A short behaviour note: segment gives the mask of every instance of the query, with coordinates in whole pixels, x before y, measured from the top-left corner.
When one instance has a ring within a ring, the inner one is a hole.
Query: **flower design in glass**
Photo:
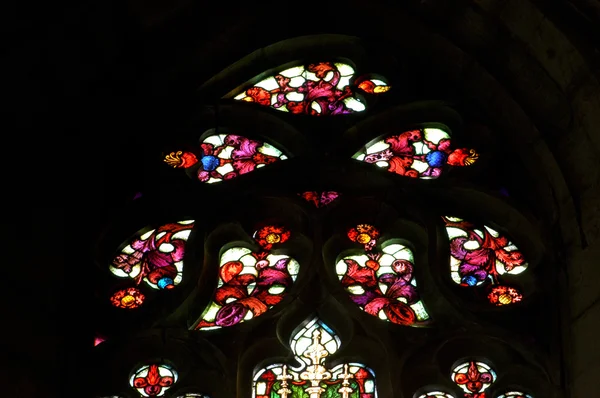
[[[138,289],[134,287],[130,287],[128,288],[119,290],[114,293],[110,298],[111,304],[117,308],[132,309],[140,307],[143,303],[145,299],[145,295]]]
[[[325,360],[340,348],[340,340],[330,328],[317,318],[313,318],[292,339],[290,345],[296,360],[297,366],[279,363],[269,365],[254,374],[253,393],[253,398],[300,398],[304,397],[317,398],[337,397],[346,398],[377,398],[374,372],[363,364],[351,362],[340,364],[330,369],[325,366]]]
[[[215,134],[207,137],[203,140],[197,153],[180,151],[172,152],[164,157],[164,161],[172,167],[186,169],[187,173],[202,182],[213,183],[231,179],[253,171],[264,166],[288,158],[281,151],[268,143],[233,134]]]
[[[313,191],[307,191],[299,194],[302,198],[308,202],[313,203],[315,207],[320,208],[326,206],[331,203],[338,198],[340,194],[334,191],[325,191],[321,192]]]
[[[172,289],[181,282],[183,270],[183,260],[186,242],[193,227],[194,220],[185,220],[180,222],[166,224],[146,232],[139,232],[130,242],[126,242],[120,253],[113,259],[109,267],[111,272],[118,277],[129,278],[133,279],[138,285],[143,281],[149,286],[155,289]]]
[[[421,395],[417,398],[454,398],[454,396],[448,393],[443,392],[439,391],[431,391],[433,392],[428,392]]]
[[[136,370],[130,379],[130,384],[133,388],[137,389],[140,394],[145,397],[154,397],[163,396],[168,389],[177,381],[178,375],[177,371],[172,367],[163,363],[155,363],[143,366]]]
[[[277,110],[297,114],[305,114],[317,116],[347,114],[364,111],[367,107],[357,94],[359,90],[368,94],[379,94],[388,91],[391,87],[381,79],[362,78],[356,79],[357,85],[352,84],[355,72],[353,67],[345,63],[333,62],[320,62],[305,66],[301,65],[284,70],[257,83],[234,97],[234,99],[258,104],[270,107]]]
[[[464,148],[452,149],[450,136],[448,132],[437,128],[423,128],[404,132],[397,135],[392,135],[366,146],[354,155],[354,159],[368,163],[372,163],[390,172],[409,177],[424,179],[434,179],[440,176],[447,166],[467,166],[472,164],[479,158],[474,149],[468,149]]]
[[[467,287],[480,286],[487,283],[491,285],[488,297],[489,302],[498,306],[511,304],[522,300],[522,296],[516,288],[499,284],[503,274],[519,274],[526,270],[528,266],[523,254],[508,238],[491,228],[485,225],[481,228],[460,218],[447,216],[443,217],[450,242],[450,265],[451,277],[457,284]]]
[[[534,398],[530,395],[519,391],[511,391],[500,395],[496,398]]]
[[[269,225],[256,230],[254,237],[260,248],[257,253],[248,248],[242,247],[231,247],[223,253],[220,259],[219,279],[217,289],[210,303],[203,312],[195,329],[207,330],[231,326],[261,315],[281,301],[296,279],[300,266],[298,262],[289,256],[271,253],[271,248],[288,240],[291,234],[289,230],[281,226]]]
[[[425,309],[416,287],[416,281],[413,274],[414,260],[412,251],[405,246],[397,243],[383,244],[381,250],[377,247],[376,240],[380,233],[378,229],[368,224],[361,224],[349,230],[348,236],[352,241],[362,244],[364,248],[364,253],[346,256],[336,263],[336,272],[343,286],[348,293],[351,300],[367,313],[383,320],[402,325],[417,325],[428,320],[429,316]]]
[[[451,380],[459,386],[465,393],[465,398],[486,398],[484,391],[496,381],[496,373],[490,366],[482,362],[471,361],[467,361],[455,367],[451,375]]]

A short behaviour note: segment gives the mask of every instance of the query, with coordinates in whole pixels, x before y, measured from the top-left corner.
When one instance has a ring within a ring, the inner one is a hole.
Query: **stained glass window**
[[[530,395],[519,391],[511,391],[500,395],[496,398],[534,398]]]
[[[439,391],[431,391],[433,392],[428,392],[421,395],[420,394],[418,398],[455,398],[454,396],[448,393],[443,392]]]
[[[260,246],[260,250],[256,252],[244,247],[231,247],[221,255],[218,285],[212,300],[203,313],[195,329],[207,330],[231,326],[261,315],[281,301],[296,279],[300,266],[298,262],[287,255],[274,254],[270,251],[274,246],[287,241],[291,235],[290,231],[281,226],[269,225],[256,230],[253,237]]]
[[[130,241],[125,243],[123,248],[114,258],[109,267],[110,271],[117,277],[130,278],[138,285],[143,281],[153,289],[172,289],[181,282],[183,275],[183,260],[186,242],[193,227],[194,220],[185,220],[174,223],[165,224],[157,228],[144,232],[140,232]],[[145,296],[135,287],[114,293],[111,299],[112,304],[121,308],[134,308],[142,304]]]
[[[172,167],[185,169],[188,173],[202,182],[211,183],[219,182],[237,177],[278,161],[288,159],[281,151],[268,143],[233,134],[215,134],[206,137],[201,143],[197,153],[180,151],[172,152],[164,157],[164,161]]]
[[[354,79],[355,69],[346,63],[334,62],[320,62],[305,66],[301,65],[284,70],[259,82],[234,97],[237,100],[255,103],[281,111],[297,114],[304,114],[320,116],[346,114],[364,111],[367,106],[357,93],[361,91],[368,94],[379,94],[387,91],[391,88],[383,79],[365,78]],[[352,84],[355,79],[357,84]]]
[[[167,390],[173,386],[173,384],[177,382],[178,374],[176,370],[171,366],[164,363],[154,363],[140,367],[134,372],[130,379],[130,385],[138,391],[143,397],[154,397],[163,396]]]
[[[374,226],[367,224],[360,224],[348,231],[349,239],[363,246],[363,253],[346,256],[337,262],[336,269],[338,277],[354,303],[367,313],[383,320],[402,325],[417,325],[428,320],[429,316],[417,291],[417,284],[413,274],[414,260],[412,251],[402,244],[385,242],[377,246],[377,239],[380,235],[380,231]]]
[[[338,198],[340,194],[334,191],[325,191],[321,192],[313,191],[307,191],[299,194],[302,198],[308,202],[313,203],[315,207],[320,208],[325,206],[331,203]]]
[[[186,393],[182,395],[178,395],[177,398],[210,398],[210,397],[204,394],[196,393]]]
[[[433,179],[439,177],[447,166],[467,166],[472,164],[479,158],[474,149],[459,148],[453,149],[449,133],[439,128],[423,128],[407,131],[397,135],[392,135],[366,146],[352,157],[357,160],[374,164],[390,172],[409,177],[424,179]]]
[[[330,369],[325,367],[325,360],[339,349],[341,343],[336,334],[325,324],[317,318],[312,318],[292,339],[290,345],[295,357],[297,366],[279,363],[269,365],[254,373],[253,398],[297,398],[314,397],[377,398],[374,371],[360,363],[351,362],[340,364]]]
[[[452,381],[460,387],[465,393],[465,398],[486,398],[484,391],[494,383],[496,379],[496,373],[490,366],[482,362],[472,361],[467,361],[460,364],[453,369],[451,376]]]
[[[522,300],[522,294],[515,288],[502,284],[501,279],[503,274],[519,274],[526,270],[528,265],[522,252],[506,237],[488,226],[479,227],[459,217],[443,217],[450,242],[450,270],[453,281],[461,286],[470,287],[488,284],[489,288],[488,301],[498,306],[511,304]]]

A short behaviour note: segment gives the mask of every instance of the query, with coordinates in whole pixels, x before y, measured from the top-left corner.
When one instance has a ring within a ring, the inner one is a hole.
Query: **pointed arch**
[[[326,359],[337,352],[340,347],[341,343],[336,334],[322,321],[318,317],[313,317],[291,338],[290,345],[296,364],[282,363],[271,364],[257,370],[253,377],[253,398],[283,398],[316,394],[317,395],[350,397],[377,398],[375,375],[372,369],[361,363],[353,362],[342,363],[328,369],[326,365]]]

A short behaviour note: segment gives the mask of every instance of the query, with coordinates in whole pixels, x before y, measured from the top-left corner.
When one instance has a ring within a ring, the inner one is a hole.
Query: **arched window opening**
[[[416,98],[399,90],[401,75],[391,73],[401,62],[391,62],[385,75],[364,74],[359,65],[378,65],[377,59],[359,49],[336,62],[321,53],[288,57],[292,50],[288,46],[284,55],[265,52],[242,61],[237,69],[225,70],[200,89],[191,122],[153,162],[161,175],[130,192],[128,206],[167,212],[174,191],[178,195],[176,205],[189,206],[190,218],[202,219],[202,228],[213,231],[207,239],[196,221],[173,217],[139,231],[101,262],[102,274],[115,283],[103,288],[102,326],[94,345],[110,340],[94,351],[108,351],[145,333],[162,338],[139,346],[139,351],[156,349],[158,359],[165,351],[178,368],[158,361],[134,368],[127,388],[127,372],[138,359],[137,345],[128,355],[113,356],[124,365],[120,378],[124,386],[106,386],[98,392],[149,397],[207,398],[250,395],[254,398],[372,398],[398,395],[415,398],[534,398],[554,389],[554,362],[553,343],[541,342],[537,329],[550,330],[542,315],[526,319],[541,307],[537,295],[550,285],[551,272],[546,272],[541,284],[532,273],[542,254],[542,246],[514,234],[518,247],[498,228],[443,214],[464,214],[466,207],[483,216],[519,213],[505,229],[527,225],[528,211],[504,212],[502,201],[520,200],[512,169],[497,167],[491,146],[504,140],[489,134],[471,135],[473,124],[493,126],[463,111],[448,98]],[[288,341],[293,358],[284,357],[279,341],[310,311],[319,311],[349,344],[318,318],[312,318]],[[272,65],[284,65],[271,75],[262,74],[217,99],[231,82],[242,82],[275,60]],[[258,213],[270,221],[251,236],[244,231]],[[171,338],[185,345],[180,358],[164,347]],[[376,97],[384,111],[364,120]],[[501,373],[508,362],[517,363],[524,371],[514,378],[515,371]],[[185,131],[206,131],[189,144],[183,136]],[[473,343],[448,344],[449,340],[468,334]],[[512,196],[500,198],[496,189],[507,184]],[[538,351],[517,343],[521,340],[539,343]],[[465,131],[465,144],[451,131]],[[492,347],[497,340],[506,343],[501,350]],[[283,63],[287,59],[303,59],[305,63]],[[181,178],[161,178],[168,173],[179,174]],[[232,183],[222,182],[253,173]],[[122,238],[107,245],[111,251]],[[204,128],[223,125],[230,130]],[[282,112],[309,116],[294,118]],[[459,167],[470,177],[463,181]],[[307,117],[349,115],[337,118]],[[214,348],[214,358],[204,354]]]
[[[348,231],[348,238],[352,241],[362,245],[365,252],[358,255],[346,256],[337,262],[336,271],[339,279],[350,296],[351,300],[365,312],[371,315],[396,324],[413,326],[421,324],[430,318],[419,296],[413,272],[414,268],[414,258],[412,250],[401,244],[393,243],[386,245],[386,241],[378,246],[377,241],[380,235],[380,230],[370,224],[360,224]]]
[[[326,360],[340,349],[341,343],[337,335],[325,324],[317,318],[313,318],[291,339],[290,346],[294,354],[297,366],[283,363],[271,364],[257,371],[253,378],[253,398],[287,398],[309,396],[313,398],[338,396],[345,398],[377,398],[374,371],[360,363],[350,362],[337,365],[329,369],[325,365]]]

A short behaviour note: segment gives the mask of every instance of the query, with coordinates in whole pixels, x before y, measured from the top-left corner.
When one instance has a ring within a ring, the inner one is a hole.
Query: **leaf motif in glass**
[[[315,207],[320,208],[326,206],[331,203],[338,198],[340,194],[334,191],[325,191],[321,192],[313,191],[308,191],[298,194],[305,200],[310,203],[314,204]]]
[[[316,116],[348,114],[365,111],[366,106],[361,98],[357,94],[359,90],[369,94],[380,94],[389,90],[390,86],[381,79],[363,79],[358,86],[352,84],[355,72],[353,67],[347,64],[338,62],[320,62],[307,65],[296,66],[282,71],[273,76],[269,76],[235,96],[234,99],[258,104],[278,110],[295,114],[304,114]]]
[[[502,285],[498,285],[491,288],[489,293],[487,297],[489,302],[494,305],[499,306],[507,305],[521,301],[523,297],[521,293],[515,288],[508,286]]]
[[[337,335],[325,324],[317,318],[313,318],[291,339],[290,346],[294,354],[297,366],[279,363],[269,365],[257,371],[253,378],[253,398],[291,398],[314,397],[371,398],[377,397],[375,378],[374,372],[364,364],[352,362],[339,364],[332,368],[326,368],[325,363],[326,359],[337,351],[341,344]]]
[[[173,223],[165,224],[157,228],[144,232],[138,232],[133,239],[124,243],[123,248],[114,258],[109,266],[110,271],[117,277],[133,279],[138,285],[143,281],[149,286],[155,289],[172,289],[181,282],[183,275],[183,260],[186,242],[193,227],[194,220],[186,220]]]
[[[484,391],[494,383],[496,379],[496,373],[490,366],[482,362],[468,361],[457,365],[453,370],[451,376],[451,380],[465,392],[465,398],[485,398],[485,394]]]
[[[243,136],[231,134],[214,134],[203,139],[197,154],[182,151],[172,152],[164,157],[164,161],[169,165],[175,168],[188,169],[189,173],[202,182],[213,183],[231,179],[250,172],[262,167],[287,158],[280,150],[265,142],[251,139]]]
[[[415,326],[428,320],[429,316],[419,295],[413,273],[414,265],[414,260],[412,251],[404,245],[395,243],[384,246],[381,250],[375,245],[380,234],[379,230],[370,224],[360,224],[347,232],[349,239],[364,246],[364,253],[346,256],[336,263],[336,272],[342,285],[348,293],[351,300],[365,312],[380,319],[397,324]]]
[[[493,304],[499,306],[515,303],[522,300],[522,296],[518,289],[502,284],[501,279],[503,274],[519,274],[525,271],[528,265],[522,252],[505,236],[487,226],[479,227],[472,223],[457,217],[443,217],[450,243],[450,270],[453,281],[461,286],[469,287],[480,286],[486,284],[490,285],[488,297],[488,301]]]
[[[142,366],[133,373],[130,379],[130,385],[138,391],[143,397],[156,397],[163,396],[168,389],[171,388],[178,378],[178,373],[172,366],[162,363],[154,363],[148,365]]]
[[[286,255],[279,255],[271,253],[272,247],[288,240],[291,234],[284,226],[268,225],[257,230],[254,234],[254,238],[261,248],[258,252],[254,252],[250,249],[243,247],[231,247],[221,255],[220,262],[219,277],[217,289],[211,301],[204,311],[194,329],[201,330],[208,330],[232,326],[261,315],[274,306],[280,303],[296,279],[300,266],[296,260]]]
[[[397,135],[392,135],[374,143],[366,146],[354,155],[353,159],[368,163],[374,164],[390,172],[413,178],[428,179],[437,179],[448,166],[467,166],[473,164],[479,156],[474,149],[459,148],[452,149],[450,136],[446,131],[436,128],[423,128],[407,131]]]

